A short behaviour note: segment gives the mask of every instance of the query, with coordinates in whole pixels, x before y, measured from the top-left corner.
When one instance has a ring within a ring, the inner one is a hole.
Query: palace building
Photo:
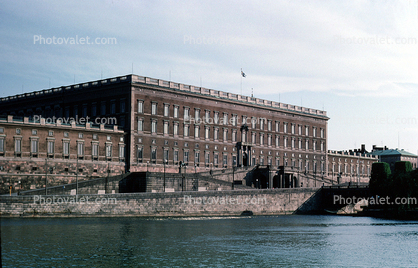
[[[288,166],[308,173],[327,172],[327,124],[328,118],[325,111],[302,107],[210,89],[134,75],[117,77],[6,97],[0,99],[0,116],[26,117],[35,122],[42,120],[51,123],[74,121],[78,124],[84,123],[114,125],[124,133],[125,155],[124,159],[126,171],[156,171],[166,168],[173,171],[178,169],[180,163],[198,170],[257,165]]]

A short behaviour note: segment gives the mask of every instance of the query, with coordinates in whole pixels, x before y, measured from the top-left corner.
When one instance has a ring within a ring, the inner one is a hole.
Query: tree
[[[369,185],[371,193],[374,195],[384,196],[388,196],[389,195],[389,191],[391,184],[391,172],[389,164],[384,162],[378,162],[372,164],[371,176]]]

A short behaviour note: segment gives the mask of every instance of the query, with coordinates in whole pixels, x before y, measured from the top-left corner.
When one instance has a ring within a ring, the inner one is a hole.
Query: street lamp
[[[195,171],[196,183],[196,189],[198,192],[199,187],[199,183],[197,173],[196,172],[197,164],[195,164],[194,167],[195,167]]]
[[[167,159],[164,159],[163,161],[164,171],[164,175],[163,188],[163,192],[165,192],[165,184],[166,180],[165,173],[165,166],[167,162]]]

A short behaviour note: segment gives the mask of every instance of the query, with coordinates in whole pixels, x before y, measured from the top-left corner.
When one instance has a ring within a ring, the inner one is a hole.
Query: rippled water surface
[[[328,216],[293,216],[221,218],[183,218],[169,219],[114,218],[20,219],[1,219],[2,267],[189,267],[348,267],[418,267],[418,222],[383,220],[371,218]]]

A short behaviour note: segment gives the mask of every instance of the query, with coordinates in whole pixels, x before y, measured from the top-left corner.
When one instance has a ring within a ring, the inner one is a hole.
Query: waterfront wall
[[[0,196],[0,212],[2,217],[37,217],[41,216],[52,217],[112,216],[144,216],[148,217],[185,216],[238,216],[245,212],[251,211],[255,215],[276,215],[293,213],[320,189],[314,188],[295,188],[292,189],[238,190],[230,191],[214,191],[198,192],[194,191],[167,193],[139,193],[117,194],[94,195],[80,194],[76,196],[72,195],[14,196]]]

